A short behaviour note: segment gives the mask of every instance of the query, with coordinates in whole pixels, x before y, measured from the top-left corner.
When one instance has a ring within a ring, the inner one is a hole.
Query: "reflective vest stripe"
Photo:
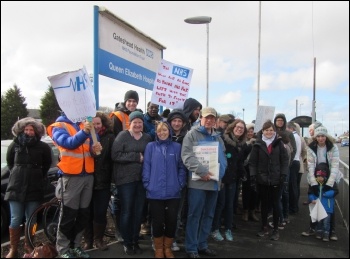
[[[57,166],[65,173],[70,174],[79,174],[84,171],[88,173],[94,173],[94,159],[91,155],[90,150],[90,138],[87,138],[82,145],[73,150],[65,148],[56,144],[60,152],[60,161]],[[48,126],[47,130],[48,134],[52,137],[52,132],[54,127],[64,128],[69,134],[70,136],[74,136],[78,131],[71,125],[67,123],[60,122],[56,122]],[[79,126],[82,130],[84,126],[81,122]]]

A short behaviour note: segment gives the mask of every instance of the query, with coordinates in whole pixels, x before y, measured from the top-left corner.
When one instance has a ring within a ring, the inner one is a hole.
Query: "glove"
[[[317,185],[313,185],[315,186],[311,186],[312,193],[316,196],[318,197],[319,195],[319,186]]]

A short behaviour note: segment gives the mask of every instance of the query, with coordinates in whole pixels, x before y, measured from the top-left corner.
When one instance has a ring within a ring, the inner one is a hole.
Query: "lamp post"
[[[303,105],[303,103],[300,103],[299,108],[299,115],[300,117],[302,113],[301,112],[301,105]]]
[[[243,107],[242,111],[243,109],[243,122],[244,120],[244,113],[245,109]]]
[[[207,32],[207,51],[206,74],[206,105],[208,108],[209,100],[209,23],[211,22],[212,18],[213,17],[205,16],[198,16],[196,17],[188,18],[184,20],[186,23],[193,24],[206,24]]]

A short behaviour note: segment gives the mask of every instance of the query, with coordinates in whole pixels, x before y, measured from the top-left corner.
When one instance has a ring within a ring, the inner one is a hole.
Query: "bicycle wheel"
[[[50,201],[42,204],[33,212],[28,221],[26,225],[25,234],[29,243],[28,245],[33,249],[42,243],[51,242],[51,240],[47,237],[43,228],[43,220],[39,220],[42,219],[43,214],[45,210],[46,209],[50,210],[49,208],[52,206],[56,207],[57,201],[54,202]]]
[[[43,226],[44,232],[46,236],[50,241],[50,242],[54,244],[56,242],[56,238],[58,229],[58,225],[60,212],[60,207],[61,203],[55,196],[50,202],[50,206],[48,206],[44,209],[43,216]]]

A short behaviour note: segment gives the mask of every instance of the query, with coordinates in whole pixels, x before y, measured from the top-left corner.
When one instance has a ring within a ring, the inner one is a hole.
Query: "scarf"
[[[269,147],[274,140],[276,136],[276,131],[271,138],[268,138],[264,136],[266,135],[262,134],[262,139],[266,144],[267,147]]]

